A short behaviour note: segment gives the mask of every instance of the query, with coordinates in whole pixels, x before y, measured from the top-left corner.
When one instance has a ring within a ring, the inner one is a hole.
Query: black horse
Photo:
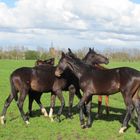
[[[80,89],[78,84],[78,80],[72,72],[68,69],[67,69],[61,77],[62,78],[56,78],[56,81],[54,83],[55,88],[58,90],[63,91],[61,90],[68,91],[69,91],[69,108],[68,117],[72,117],[71,109],[73,105],[74,94],[75,96],[75,93],[80,100],[82,96],[81,97]],[[45,110],[45,108],[44,108],[40,100],[42,93],[34,94],[34,92],[29,94],[29,113],[31,117],[32,115],[32,106],[33,100],[37,100],[35,101],[40,105],[38,106],[42,106],[39,108],[42,108],[43,107],[43,109],[41,109],[43,114],[47,117],[48,115]],[[54,64],[54,59],[52,58],[48,60],[43,61],[45,60],[37,60],[35,63],[36,66],[41,65],[48,65],[48,64],[53,66]],[[51,94],[51,103],[50,107],[51,106],[49,114],[49,116],[51,119],[51,121],[53,121],[53,117],[52,119],[53,113],[53,109],[55,105],[55,100],[56,96],[55,94]]]
[[[62,94],[62,90],[69,90],[71,95],[70,98],[73,98],[75,93],[81,100],[81,98],[80,89],[77,77],[68,69],[66,69],[62,76],[59,78],[55,77],[54,73],[56,69],[56,67],[49,65],[40,65],[33,68],[24,67],[16,70],[12,73],[10,77],[11,89],[11,93],[7,99],[6,99],[1,118],[1,123],[4,124],[5,114],[6,116],[6,111],[12,100],[14,99],[16,100],[18,104],[19,110],[23,119],[26,123],[29,123],[28,118],[25,114],[23,110],[23,105],[26,95],[29,94],[29,112],[31,112],[32,104],[32,100],[34,99],[36,100],[45,116],[48,116],[47,112],[40,101],[40,98],[43,92],[50,92],[52,93],[51,100],[51,107],[49,115],[52,121],[52,116],[53,110],[55,103],[55,99],[56,95],[57,95],[61,102],[61,106],[58,112],[58,119],[62,112],[65,103]],[[70,110],[73,102],[72,103],[73,99],[70,99]],[[18,100],[17,96],[17,93],[20,92],[20,96]]]
[[[76,94],[79,99],[81,99],[80,89],[79,85],[78,80],[71,72],[70,70],[66,70],[59,81],[57,78],[57,82],[59,86],[58,88],[64,90],[69,90],[69,106],[68,117],[72,118],[72,113],[71,111],[73,104],[74,95]],[[107,58],[100,54],[97,54],[94,50],[94,49],[89,48],[89,50],[88,52],[83,59],[84,59],[83,61],[87,63],[92,65],[103,64],[103,63],[108,64],[109,60]],[[47,117],[48,115],[40,100],[42,93],[34,93],[34,92],[29,94],[29,115],[32,116],[32,104],[34,99],[38,104],[40,107],[43,114]],[[54,58],[50,58],[52,59],[44,60],[37,60],[35,63],[35,65],[45,65],[47,64],[54,65]],[[51,99],[51,107],[50,111],[49,116],[53,122],[52,116],[53,114],[53,108],[55,104],[55,94],[52,94]],[[77,56],[70,50],[72,49],[68,49],[68,55],[72,56],[76,58]],[[65,85],[61,84],[63,83],[67,84]]]
[[[99,54],[93,50],[95,49],[93,48],[91,49],[90,47],[88,52],[82,60],[84,61],[82,62],[86,62],[85,63],[97,68],[101,69],[103,69],[101,70],[108,69],[104,67],[99,64],[107,64],[109,63],[109,59],[100,54]],[[96,117],[97,119],[100,115],[101,111],[102,100],[102,96],[100,94],[98,97],[98,109]],[[106,113],[108,116],[109,112],[109,97],[107,94],[105,97]],[[70,57],[74,57],[76,60],[77,56],[70,50],[72,49],[68,49],[68,53],[67,53]]]
[[[50,58],[46,60],[41,60],[39,59],[35,62],[35,66],[40,65],[47,64],[54,65],[55,61],[55,58]]]
[[[4,124],[5,119],[6,111],[13,99],[17,102],[18,107],[22,117],[26,124],[29,124],[28,117],[24,112],[23,109],[23,104],[27,94],[33,93],[52,92],[52,94],[56,94],[61,102],[61,106],[58,112],[58,115],[61,114],[63,108],[65,103],[64,99],[60,91],[55,88],[58,87],[54,85],[54,83],[57,79],[54,73],[56,69],[56,67],[49,65],[41,65],[33,68],[25,67],[20,68],[15,70],[11,75],[10,78],[11,92],[7,99],[6,99],[2,113],[1,119],[1,123]],[[19,98],[18,97],[18,92],[20,93]],[[29,96],[30,98],[30,95]]]
[[[119,132],[120,133],[122,133],[127,129],[129,120],[130,120],[132,112],[135,108],[137,112],[138,118],[137,134],[138,133],[140,133],[140,97],[139,93],[140,87],[140,72],[135,69],[127,67],[123,67],[105,70],[101,70],[94,67],[94,68],[84,63],[80,59],[71,57],[62,52],[62,56],[60,60],[56,70],[55,73],[57,76],[60,76],[66,68],[70,68],[75,75],[79,80],[79,84],[81,89],[83,92],[83,96],[79,103],[80,113],[80,121],[82,128],[89,127],[91,127],[91,106],[92,96],[95,95],[109,95],[114,94],[120,91],[121,92],[124,99],[124,101],[126,105],[126,114],[121,128]],[[83,110],[82,110],[84,103],[86,103],[88,120],[86,124],[85,125],[83,114]]]
[[[29,116],[32,116],[32,106],[34,99],[36,101],[40,108],[42,113],[43,113],[45,117],[48,117],[48,114],[45,108],[42,104],[40,100],[41,96],[42,96],[42,92],[34,91],[30,90],[32,91],[29,91],[29,101],[28,108],[29,112],[28,110]],[[44,65],[49,65],[54,66],[55,60],[55,58],[51,58],[44,60],[39,60],[41,59],[36,60],[35,65],[35,66]],[[52,122],[53,120],[51,113],[49,115],[51,119]],[[54,96],[53,92],[51,95],[53,95],[51,97],[53,101]],[[51,101],[51,106],[53,107],[54,102]]]

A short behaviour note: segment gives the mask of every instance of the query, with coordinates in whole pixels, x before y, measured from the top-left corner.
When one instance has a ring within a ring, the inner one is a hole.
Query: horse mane
[[[79,66],[79,65],[83,67],[84,69],[85,67],[89,69],[89,68],[92,69],[93,67],[92,66],[85,63],[84,61],[77,57],[75,57],[75,55],[68,56],[70,55],[66,54],[66,57],[72,61],[73,64],[75,65],[75,64]],[[73,60],[71,60],[71,59],[72,59]],[[74,62],[73,63],[73,61],[74,61]]]

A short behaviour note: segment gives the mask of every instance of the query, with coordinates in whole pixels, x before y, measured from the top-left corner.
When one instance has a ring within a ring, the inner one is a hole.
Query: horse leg
[[[105,96],[105,100],[106,110],[106,114],[109,115],[109,96]]]
[[[1,120],[1,124],[4,124],[5,122],[5,117],[7,109],[14,98],[13,94],[10,94],[6,100],[4,106],[0,119]]]
[[[51,120],[52,123],[54,121],[53,116],[53,112],[55,104],[56,95],[53,93],[51,93],[51,102],[50,106],[49,117]]]
[[[30,118],[32,115],[32,104],[34,99],[33,94],[32,96],[30,92],[29,95],[29,102],[28,109]]]
[[[98,109],[96,117],[97,118],[100,116],[101,112],[102,99],[102,96],[99,95],[98,98]]]
[[[20,95],[18,100],[17,105],[19,109],[21,116],[26,124],[29,124],[29,120],[27,119],[29,119],[25,114],[23,108],[23,104],[25,100],[27,92],[27,90],[22,90],[24,91],[20,92]]]
[[[68,117],[71,118],[72,118],[72,115],[71,110],[73,106],[74,95],[76,91],[75,87],[73,86],[75,85],[71,85],[70,87],[69,85],[69,108]]]
[[[81,128],[86,128],[86,126],[84,122],[84,118],[83,113],[84,104],[85,104],[87,100],[88,102],[88,98],[90,97],[90,94],[88,94],[84,93],[84,95],[80,101],[78,105],[79,109],[80,109],[80,113],[79,114],[80,120]],[[91,114],[87,114],[89,115]],[[90,116],[88,116],[88,117],[89,117]]]
[[[60,121],[60,116],[62,113],[62,111],[65,105],[65,101],[63,95],[62,96],[62,91],[61,90],[57,90],[56,92],[56,96],[57,94],[59,101],[60,99],[61,105],[61,106],[57,114],[57,119],[60,123],[61,119]]]
[[[77,88],[75,93],[79,100],[81,100],[82,96],[79,89],[78,90]],[[83,112],[86,117],[87,115],[86,106],[84,102],[84,106],[81,108],[83,108]],[[77,104],[77,106],[78,106],[78,105]]]
[[[119,131],[119,133],[122,133],[127,129],[128,123],[131,117],[131,115],[134,109],[134,105],[133,105],[131,97],[128,97],[124,98],[126,106],[127,106],[125,118],[124,118],[122,126]],[[129,95],[128,93],[127,96]]]
[[[87,122],[86,126],[87,128],[91,127],[91,121],[92,123],[91,115],[91,111],[92,99],[92,95],[91,97],[90,95],[89,100],[86,106],[87,114],[88,119]]]
[[[134,103],[137,114],[138,118],[137,130],[135,131],[138,133],[140,133],[140,99],[135,99],[135,102]]]
[[[48,114],[45,108],[42,104],[40,100],[42,94],[43,93],[39,92],[35,94],[37,95],[34,96],[34,98],[36,102],[39,106],[43,115],[46,117],[48,117]]]

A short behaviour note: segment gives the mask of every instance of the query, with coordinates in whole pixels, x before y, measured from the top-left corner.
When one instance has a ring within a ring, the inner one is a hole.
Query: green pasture
[[[25,125],[20,115],[15,101],[13,101],[8,109],[6,117],[7,119],[6,124],[2,126],[0,123],[0,140],[140,140],[140,135],[136,134],[135,132],[137,120],[134,118],[130,121],[128,130],[123,134],[119,134],[118,132],[121,126],[121,123],[123,119],[125,111],[125,106],[122,98],[120,93],[110,96],[109,102],[110,108],[110,113],[108,117],[105,113],[104,99],[103,97],[102,115],[99,119],[95,118],[97,110],[97,96],[93,97],[92,111],[93,123],[91,128],[84,130],[80,128],[79,116],[79,112],[75,105],[79,102],[76,96],[74,100],[73,115],[73,119],[66,119],[66,115],[68,110],[68,93],[64,92],[63,94],[65,98],[66,106],[61,117],[62,121],[61,123],[55,122],[51,122],[49,118],[45,118],[41,113],[37,104],[35,102],[33,105],[33,116],[30,120],[30,125]],[[4,102],[8,95],[10,90],[9,81],[9,77],[13,70],[20,67],[24,66],[28,66],[32,67],[34,65],[34,61],[20,60],[0,60],[0,111],[1,113],[4,103]],[[140,70],[140,62],[109,62],[111,63],[105,67],[111,68],[123,66],[127,66],[135,68]],[[43,94],[41,101],[49,112],[50,100],[50,93],[45,93],[47,94]],[[27,112],[28,100],[28,96],[25,101],[24,108],[25,112]],[[58,98],[56,102],[55,113],[56,113],[60,104]]]

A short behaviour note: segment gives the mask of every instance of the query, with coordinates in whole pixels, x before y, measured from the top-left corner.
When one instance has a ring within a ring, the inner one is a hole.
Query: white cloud
[[[105,0],[17,0],[15,6],[11,8],[4,3],[0,2],[0,45],[5,42],[11,44],[9,43],[27,45],[31,45],[36,46],[41,45],[45,46],[49,44],[52,40],[56,46],[69,47],[82,47],[93,43],[97,46],[108,46],[115,47],[119,46],[128,47],[137,47],[140,43],[140,4],[133,3],[129,0],[119,0],[115,1],[109,0],[103,1]]]

